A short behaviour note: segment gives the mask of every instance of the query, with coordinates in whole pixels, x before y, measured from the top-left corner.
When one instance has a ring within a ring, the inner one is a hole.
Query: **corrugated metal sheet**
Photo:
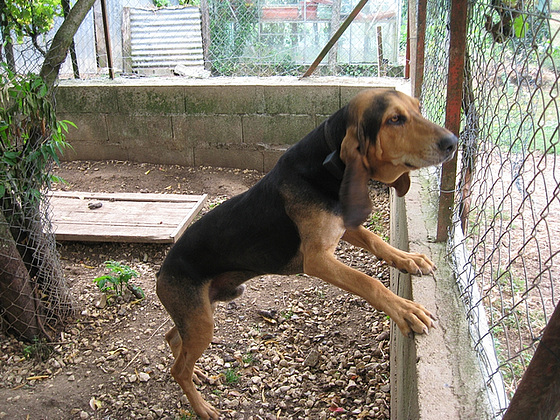
[[[130,43],[132,66],[135,69],[173,68],[179,64],[191,67],[198,67],[203,68],[203,54],[201,28],[201,16],[198,7],[186,7],[182,8],[155,9],[130,9]]]

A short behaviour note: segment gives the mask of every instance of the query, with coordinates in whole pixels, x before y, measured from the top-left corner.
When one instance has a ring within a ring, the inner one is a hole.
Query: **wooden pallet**
[[[51,206],[53,226],[57,240],[66,241],[173,243],[179,238],[204,205],[207,195],[148,194],[140,193],[101,193],[54,191],[49,194]],[[90,204],[96,204],[102,206],[90,210]]]

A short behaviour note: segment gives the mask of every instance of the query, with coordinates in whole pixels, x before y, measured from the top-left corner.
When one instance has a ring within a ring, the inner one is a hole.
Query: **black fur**
[[[236,273],[231,286],[232,294],[239,284],[252,277],[264,274],[287,274],[294,271],[294,267],[287,267],[299,252],[300,240],[297,228],[286,212],[285,191],[293,198],[338,214],[342,211],[339,195],[341,181],[322,165],[326,156],[331,153],[330,143],[335,145],[338,154],[346,128],[347,107],[344,107],[289,149],[279,160],[276,166],[251,189],[219,205],[189,227],[168,254],[160,271],[170,281],[185,282],[187,277],[194,287],[218,277],[218,281],[229,281],[230,275],[219,277],[225,273]],[[326,135],[331,137],[327,143]]]

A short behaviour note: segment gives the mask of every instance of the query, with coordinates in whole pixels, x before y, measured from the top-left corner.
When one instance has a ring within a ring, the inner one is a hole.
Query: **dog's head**
[[[421,115],[418,100],[395,90],[387,89],[371,89],[359,93],[346,107],[346,133],[342,142],[340,158],[346,164],[340,192],[343,209],[344,224],[348,228],[355,228],[365,221],[371,210],[367,184],[370,178],[395,187],[398,196],[405,196],[410,186],[410,179],[408,174],[411,170],[439,164],[451,159],[457,148],[458,139],[450,131],[427,120]]]

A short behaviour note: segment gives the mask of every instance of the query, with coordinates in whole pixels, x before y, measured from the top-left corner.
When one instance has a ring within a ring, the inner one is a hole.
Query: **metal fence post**
[[[465,63],[467,18],[467,12],[468,2],[461,0],[451,0],[449,56],[447,87],[446,114],[445,124],[448,129],[458,136],[460,129],[464,73]],[[448,231],[452,223],[452,217],[455,192],[457,164],[457,153],[453,159],[442,166],[437,232],[436,240],[443,243],[448,237]]]

